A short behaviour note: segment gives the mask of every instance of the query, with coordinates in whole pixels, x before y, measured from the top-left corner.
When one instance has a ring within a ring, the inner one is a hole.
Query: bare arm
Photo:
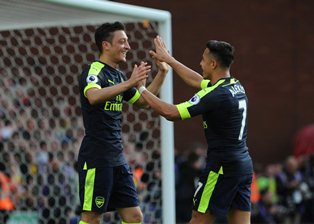
[[[147,88],[149,91],[155,95],[159,94],[161,85],[163,84],[165,78],[167,73],[168,73],[168,65],[166,63],[156,62],[158,66],[159,69],[155,77],[148,87]],[[158,63],[162,64],[164,65],[158,65]]]
[[[171,104],[169,104],[161,100],[143,87],[145,89],[143,90],[142,91],[141,96],[142,96],[149,106],[159,114],[164,117],[168,120],[173,121],[181,119],[180,114],[176,106]]]
[[[95,105],[103,102],[112,98],[129,89],[134,86],[136,86],[138,82],[144,80],[148,77],[147,73],[151,71],[150,70],[151,66],[147,65],[147,63],[141,63],[139,66],[135,65],[131,76],[128,80],[119,84],[113,86],[107,87],[101,89],[93,88],[92,88],[88,90],[87,89],[86,96],[88,100],[91,105]]]
[[[155,77],[148,87],[147,88],[152,94],[157,95],[159,94],[161,85],[163,84],[165,78],[167,73],[168,73],[169,67],[165,62],[161,62],[155,59],[156,64],[158,68],[158,71]],[[147,107],[148,105],[146,101],[141,97],[140,97],[138,101],[134,104],[140,107]],[[145,87],[145,82],[141,81],[143,82],[138,83],[138,86],[144,85]]]
[[[201,83],[203,79],[203,78],[200,74],[189,68],[175,59],[175,58],[170,55],[164,43],[161,38],[161,37],[157,36],[154,40],[156,51],[149,51],[152,56],[152,57],[164,62],[165,62],[171,66],[184,82],[193,87],[200,89]]]
[[[200,74],[189,68],[183,64],[172,57],[172,59],[173,60],[169,61],[169,64],[175,71],[185,83],[194,88],[199,89],[201,88],[201,82],[203,79],[203,78]]]

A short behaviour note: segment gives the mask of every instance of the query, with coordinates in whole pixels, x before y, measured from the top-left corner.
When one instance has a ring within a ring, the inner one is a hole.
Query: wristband
[[[138,90],[141,95],[143,92],[144,90],[145,92],[146,88],[145,86],[141,86]]]

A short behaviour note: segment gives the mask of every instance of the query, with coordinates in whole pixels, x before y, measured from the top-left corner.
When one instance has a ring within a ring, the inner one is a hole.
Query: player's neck
[[[99,62],[100,61],[107,64],[108,65],[112,67],[117,69],[118,68],[118,64],[114,62],[111,60],[110,59],[110,58],[103,54],[101,54],[99,58]]]
[[[229,78],[230,76],[230,71],[228,70],[220,70],[216,72],[215,72],[211,78],[211,83],[214,84],[219,80],[225,78]]]

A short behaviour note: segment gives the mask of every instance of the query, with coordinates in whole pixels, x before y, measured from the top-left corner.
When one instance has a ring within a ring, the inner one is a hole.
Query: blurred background
[[[252,223],[313,223],[314,183],[314,76],[312,67],[314,51],[314,2],[309,0],[284,0],[262,1],[254,0],[218,1],[200,0],[196,1],[178,0],[127,0],[118,2],[166,10],[172,14],[172,48],[174,57],[194,70],[201,72],[199,63],[207,41],[211,39],[225,40],[235,46],[236,52],[235,61],[231,70],[233,76],[240,80],[246,89],[249,100],[248,146],[254,163],[255,173],[252,189]],[[0,31],[0,115],[0,223],[60,223],[78,223],[77,207],[78,203],[77,193],[76,158],[83,132],[76,79],[82,68],[98,57],[93,41],[94,25],[80,25],[71,27],[55,27]],[[145,112],[126,105],[123,128],[126,156],[133,169],[145,217],[145,223],[161,223],[160,131],[159,117],[152,111]],[[206,145],[200,116],[192,119],[175,123],[175,171],[177,223],[185,223],[190,219],[192,200],[199,171],[203,166],[206,153]],[[151,20],[148,27],[146,21],[142,23],[125,23],[133,50],[128,56],[129,62],[120,68],[128,75],[133,63],[143,60],[150,61],[147,51],[153,48],[152,40],[157,34],[158,24]],[[196,90],[187,86],[173,73],[173,103],[179,103],[192,97]],[[112,213],[104,217],[103,223],[117,223],[119,219]],[[217,222],[224,223],[226,217],[222,217]]]

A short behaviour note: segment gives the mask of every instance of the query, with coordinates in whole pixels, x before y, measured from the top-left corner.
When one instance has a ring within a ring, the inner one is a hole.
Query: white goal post
[[[1,19],[0,30],[5,30],[20,29],[32,27],[48,27],[62,24],[62,26],[84,24],[99,24],[105,21],[134,21],[142,22],[145,20],[158,22],[158,32],[165,42],[170,52],[172,51],[171,14],[167,11],[107,1],[97,0],[4,0],[0,0],[0,14]],[[174,144],[173,123],[161,117],[161,158],[162,180],[162,217],[163,223],[171,224],[175,224],[175,202],[174,169]],[[173,102],[172,87],[172,69],[167,76],[164,84],[161,89],[160,98],[169,103]],[[67,13],[69,11],[72,13]]]

